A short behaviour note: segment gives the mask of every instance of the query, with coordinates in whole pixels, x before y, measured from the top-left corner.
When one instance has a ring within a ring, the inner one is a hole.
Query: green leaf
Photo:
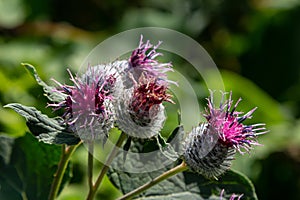
[[[179,155],[175,150],[172,145],[171,145],[165,141],[163,137],[159,134],[158,133],[157,140],[157,144],[159,148],[159,149],[164,156],[169,159],[175,161],[179,158]]]
[[[179,126],[175,128],[168,138],[167,141],[159,134],[158,133],[157,139],[157,143],[156,145],[164,156],[171,160],[175,161],[180,157],[183,143],[184,139],[184,132],[183,127],[184,126],[180,125]]]
[[[63,144],[74,145],[78,143],[79,143],[80,139],[77,137],[64,126],[59,123],[59,118],[50,118],[47,116],[43,114],[35,108],[33,107],[28,107],[20,104],[14,103],[13,104],[9,104],[3,107],[7,107],[12,109],[22,116],[26,119],[26,123],[29,129],[39,140],[49,144]]]
[[[0,162],[1,166],[9,163],[11,154],[12,152],[12,147],[14,140],[13,138],[2,136],[4,135],[0,135]]]
[[[40,86],[42,86],[45,93],[45,97],[46,95],[48,99],[53,102],[59,102],[63,101],[66,97],[66,96],[60,93],[56,92],[55,91],[55,87],[51,86],[49,86],[43,81],[42,80],[39,76],[34,66],[31,65],[27,63],[22,63],[22,64],[32,76],[37,82]]]
[[[1,163],[0,168],[0,199],[11,200],[20,200],[25,199],[36,200],[47,199],[53,178],[57,168],[57,163],[59,162],[61,154],[61,147],[38,142],[30,133],[26,133],[25,136],[15,139],[3,136],[0,137],[1,141],[1,144],[6,146],[4,151],[1,151],[0,156],[0,160],[5,160],[9,158],[7,163]],[[63,179],[62,187],[70,180],[71,174],[70,166],[68,166]]]
[[[214,180],[209,180],[198,174],[190,172],[183,172],[163,181],[147,190],[135,199],[143,199],[147,200],[162,199],[183,199],[187,198],[192,199],[219,200],[222,189],[225,189],[225,195],[223,199],[224,200],[229,198],[231,194],[244,194],[242,199],[249,200],[257,200],[254,188],[250,180],[240,173],[230,170],[221,177],[218,181]],[[113,184],[124,193],[127,193],[131,191],[158,176],[162,173],[162,171],[158,171],[140,174],[121,172],[112,169],[109,175],[109,177]]]
[[[125,162],[127,158],[128,152],[141,153],[146,154],[151,152],[158,151],[161,153],[157,154],[152,154],[153,156],[157,156],[156,159],[159,163],[159,160],[168,160],[175,161],[179,158],[181,154],[183,137],[184,135],[183,126],[179,126],[174,129],[174,130],[170,135],[170,136],[167,141],[159,134],[156,136],[150,139],[146,139],[132,138],[130,136],[123,147],[124,152],[123,153],[123,161]],[[121,162],[117,165],[122,164]]]
[[[184,142],[184,137],[185,135],[183,125],[179,125],[174,129],[168,138],[167,141],[168,144],[171,144],[175,151],[180,155],[182,155],[182,151]]]

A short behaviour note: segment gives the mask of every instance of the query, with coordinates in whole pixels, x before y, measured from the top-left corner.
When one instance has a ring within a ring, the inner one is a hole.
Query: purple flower
[[[232,93],[230,91],[229,99],[224,102],[225,93],[222,94],[222,101],[219,107],[214,107],[213,102],[213,92],[211,92],[211,96],[207,99],[208,101],[208,108],[205,115],[207,122],[214,129],[216,133],[219,137],[218,141],[222,144],[228,147],[233,147],[239,151],[241,154],[245,153],[240,150],[245,149],[248,153],[251,148],[251,145],[260,145],[256,140],[257,136],[266,133],[265,124],[259,123],[261,124],[245,125],[242,123],[247,119],[251,119],[254,112],[257,108],[252,109],[247,114],[241,115],[244,113],[236,111],[237,107],[242,98],[240,98],[233,107]]]
[[[130,87],[137,82],[138,82],[142,74],[147,77],[147,76],[154,77],[168,81],[167,78],[166,72],[171,71],[172,71],[172,64],[170,63],[161,63],[156,60],[157,56],[162,56],[162,53],[160,53],[156,52],[156,50],[162,42],[161,41],[155,46],[152,45],[148,39],[145,44],[144,42],[143,44],[143,36],[141,35],[139,46],[133,51],[128,61],[128,67],[126,70],[127,74],[124,75],[126,75],[125,84],[126,88]]]
[[[161,104],[164,101],[172,102],[171,97],[171,95],[167,94],[167,84],[154,78],[150,78],[146,79],[145,77],[142,77],[140,81],[136,87],[134,88],[133,95],[129,103],[129,112],[132,120],[138,124],[142,126],[145,126],[151,121],[150,110],[155,111],[157,110],[151,108],[153,108],[153,106]],[[158,114],[156,113],[151,113],[154,114]]]
[[[244,194],[237,196],[239,195],[233,194],[232,195],[230,198],[230,200],[235,200],[237,197],[237,200],[240,200],[243,195]]]
[[[239,195],[233,194],[231,195],[229,200],[236,200],[237,197],[237,200],[240,200],[243,195],[244,194]],[[223,200],[224,190],[224,188],[221,192],[220,199],[221,200]]]
[[[173,103],[171,99],[171,95],[167,94],[168,85],[167,81],[159,80],[155,77],[147,77],[143,74],[140,78],[138,83],[134,87],[124,90],[124,94],[116,103],[116,120],[119,128],[128,134],[134,137],[141,138],[149,138],[153,136],[158,134],[162,127],[165,120],[164,107],[161,102],[165,101]]]
[[[251,117],[256,108],[250,111],[244,115],[240,112],[236,111],[237,106],[241,99],[240,98],[232,108],[233,102],[231,98],[232,94],[230,93],[228,100],[224,101],[225,93],[223,93],[223,97],[220,105],[217,109],[213,104],[213,94],[211,91],[211,95],[208,99],[208,108],[205,115],[207,121],[192,129],[185,141],[183,157],[190,169],[201,174],[209,179],[214,178],[216,179],[230,168],[231,162],[234,158],[236,150],[243,154],[241,148],[245,149],[248,153],[252,146],[250,145],[258,145],[256,139],[258,135],[268,132],[265,129],[264,124],[245,125],[241,122]]]
[[[116,78],[113,73],[102,77],[100,74],[95,74],[93,68],[87,69],[94,75],[90,76],[86,76],[80,78],[74,77],[68,69],[71,78],[70,79],[74,84],[73,86],[67,85],[63,85],[54,80],[59,85],[59,89],[55,91],[65,96],[64,101],[50,104],[47,104],[55,109],[54,110],[62,109],[66,110],[62,116],[66,124],[83,140],[92,140],[106,137],[113,124],[113,110],[111,102],[113,97],[111,96],[116,80]]]

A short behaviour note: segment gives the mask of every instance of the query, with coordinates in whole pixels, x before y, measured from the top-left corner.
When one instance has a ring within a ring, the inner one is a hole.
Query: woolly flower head
[[[138,83],[136,83],[134,87],[124,90],[124,95],[117,100],[116,105],[116,121],[120,129],[127,133],[127,134],[137,138],[149,138],[153,136],[158,134],[162,127],[166,118],[164,111],[164,107],[162,104],[163,101],[172,102],[171,97],[167,92],[168,87],[168,83],[162,80],[159,80],[155,77],[145,76],[143,73],[140,78]]]
[[[62,101],[56,103],[48,104],[56,110],[63,108],[65,111],[62,117],[67,125],[83,140],[88,140],[103,139],[107,136],[108,132],[112,127],[114,121],[113,116],[114,118],[112,103],[112,94],[116,79],[113,73],[102,76],[96,73],[93,68],[89,68],[90,76],[86,75],[80,78],[74,77],[68,69],[71,78],[70,79],[74,84],[73,86],[67,85],[63,85],[54,80],[60,87],[56,91],[66,98]]]
[[[204,176],[209,179],[216,179],[231,167],[231,162],[234,158],[235,150],[231,148],[228,148],[222,144],[218,143],[218,135],[216,134],[216,130],[207,123],[202,123],[191,131],[185,140],[183,157],[187,165],[191,170],[203,175]]]
[[[208,108],[205,115],[207,122],[204,123],[193,129],[186,139],[185,143],[183,156],[185,161],[190,168],[208,178],[215,178],[215,179],[231,167],[231,162],[234,158],[236,150],[243,154],[242,148],[248,151],[252,148],[252,145],[258,145],[256,140],[257,136],[266,132],[263,124],[245,125],[241,122],[251,117],[256,108],[250,111],[244,115],[240,112],[236,111],[237,106],[241,99],[240,98],[232,108],[233,102],[231,98],[231,92],[228,100],[224,101],[225,93],[223,93],[223,97],[219,107],[217,109],[213,104],[213,94],[211,91],[211,95],[208,99]]]

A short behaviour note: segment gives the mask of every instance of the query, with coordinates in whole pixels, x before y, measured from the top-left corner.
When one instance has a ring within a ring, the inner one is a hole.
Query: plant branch
[[[91,188],[87,197],[87,200],[91,200],[95,198],[94,197],[105,175],[109,168],[109,166],[112,162],[118,152],[119,147],[120,147],[126,138],[127,137],[125,133],[123,132],[122,132],[117,142],[113,148],[107,159],[106,163],[104,164],[100,173],[92,189]]]
[[[48,200],[54,200],[57,196],[62,180],[66,169],[72,154],[73,154],[76,149],[81,143],[80,141],[77,145],[68,146],[65,144],[62,145],[62,151],[61,158],[59,162],[57,170],[54,176],[49,195]]]
[[[88,146],[88,179],[89,189],[92,190],[93,188],[93,159],[94,147],[94,143],[93,141],[89,141]]]
[[[124,200],[129,199],[139,194],[153,186],[166,179],[170,177],[186,170],[187,170],[187,167],[185,162],[182,162],[181,164],[165,172],[159,176],[155,178],[147,183],[141,186],[117,199],[118,200]]]

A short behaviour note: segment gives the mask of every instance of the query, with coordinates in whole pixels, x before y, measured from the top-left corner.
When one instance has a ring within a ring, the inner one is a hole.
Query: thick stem
[[[89,189],[92,190],[93,188],[93,160],[94,146],[94,142],[92,141],[91,140],[88,144],[88,179]]]
[[[124,200],[129,199],[139,194],[153,186],[166,179],[183,171],[187,170],[187,167],[185,162],[182,162],[181,164],[165,172],[159,176],[155,178],[151,181],[128,193],[117,199],[118,200]]]
[[[109,166],[112,162],[118,152],[119,147],[121,146],[123,142],[126,138],[127,137],[125,133],[123,132],[122,132],[117,142],[113,148],[107,159],[106,163],[103,166],[101,171],[92,189],[91,188],[87,197],[87,200],[93,200],[96,193],[105,175],[109,168]]]
[[[68,146],[64,144],[62,146],[62,151],[61,158],[58,165],[58,168],[54,176],[53,183],[52,181],[51,189],[49,195],[48,200],[54,200],[56,197],[58,193],[63,177],[68,164],[72,154],[73,154],[75,150],[81,143],[81,142],[76,145]]]

